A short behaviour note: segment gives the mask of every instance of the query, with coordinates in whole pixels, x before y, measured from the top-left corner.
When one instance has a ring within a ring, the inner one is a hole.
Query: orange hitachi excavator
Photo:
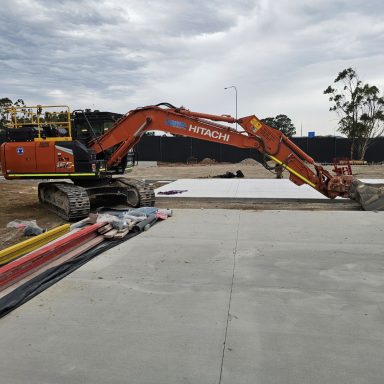
[[[331,199],[339,196],[353,199],[359,202],[365,210],[384,210],[384,186],[367,185],[349,175],[333,176],[298,147],[281,132],[265,124],[253,115],[236,119],[227,115],[214,115],[189,111],[183,107],[177,108],[167,103],[138,108],[129,112],[116,121],[113,126],[104,133],[84,141],[72,136],[69,108],[65,113],[62,106],[60,112],[44,112],[48,107],[39,106],[23,108],[23,118],[17,118],[21,111],[16,108],[10,111],[9,129],[28,129],[33,131],[28,140],[17,140],[3,143],[0,150],[2,171],[5,179],[69,179],[73,182],[57,181],[43,182],[39,184],[38,193],[40,202],[67,220],[79,219],[87,216],[90,209],[90,199],[111,195],[123,198],[124,202],[132,206],[150,206],[154,204],[154,191],[145,183],[116,175],[124,173],[129,153],[147,131],[156,130],[229,145],[241,148],[253,148],[263,154],[268,161],[272,160],[277,167],[283,167],[289,172],[291,181],[298,185],[307,184]],[[237,123],[244,129],[240,132],[233,129],[227,124]],[[75,116],[84,112],[76,111]]]

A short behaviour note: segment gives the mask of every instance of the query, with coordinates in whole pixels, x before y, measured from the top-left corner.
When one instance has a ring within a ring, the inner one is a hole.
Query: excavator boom
[[[221,116],[189,111],[184,108],[177,108],[167,104],[161,104],[154,106],[149,106],[136,109],[129,112],[125,115],[108,131],[92,143],[91,148],[97,153],[119,145],[107,162],[107,166],[111,167],[120,162],[123,158],[139,141],[145,132],[152,130],[164,131],[172,134],[186,136],[209,141],[221,143],[241,148],[253,148],[272,160],[278,165],[286,169],[290,174],[290,180],[298,185],[307,184],[329,198],[334,198],[338,196],[348,197],[350,186],[353,180],[353,176],[333,176],[279,131],[267,125],[253,115],[238,119],[225,115]],[[235,123],[236,121],[245,131],[239,132],[222,123]]]

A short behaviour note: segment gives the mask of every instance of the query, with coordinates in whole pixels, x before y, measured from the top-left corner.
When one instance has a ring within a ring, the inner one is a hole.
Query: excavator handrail
[[[64,128],[67,134],[64,136],[60,136],[60,140],[65,141],[71,141],[72,139],[70,107],[66,105],[37,105],[33,106],[11,106],[5,111],[10,114],[10,119],[4,124],[6,128],[15,129],[22,127],[37,127],[37,136],[33,141],[53,141],[58,140],[56,136],[49,137],[44,135],[44,127],[46,126],[58,128]],[[58,116],[62,117],[64,114],[65,116],[62,121],[53,119],[50,119],[50,117]],[[58,111],[53,109],[61,108],[64,110]],[[18,113],[22,113],[22,117],[18,117]]]

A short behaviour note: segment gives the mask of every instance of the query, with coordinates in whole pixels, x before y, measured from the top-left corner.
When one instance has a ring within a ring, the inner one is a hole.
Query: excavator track
[[[49,182],[45,183],[40,183],[38,187],[38,193],[40,202],[53,212],[65,220],[70,221],[84,218],[88,216],[90,211],[90,203],[88,195],[85,188],[76,185],[64,182],[57,183],[55,182]]]
[[[132,205],[133,207],[148,206],[154,206],[155,202],[155,194],[153,188],[144,182],[139,180],[134,179],[120,178],[115,178],[116,182],[130,190],[131,194],[128,194],[127,200],[128,204]]]

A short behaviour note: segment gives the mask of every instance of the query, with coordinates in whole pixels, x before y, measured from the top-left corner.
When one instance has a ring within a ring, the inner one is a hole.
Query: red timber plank
[[[101,243],[104,239],[103,235],[99,235],[93,239],[69,252],[64,255],[60,255],[60,257],[48,262],[26,275],[15,281],[12,281],[7,287],[2,290],[0,288],[0,299],[8,294],[20,286],[24,284],[47,270],[51,268],[56,267],[80,255]]]
[[[23,257],[1,267],[0,268],[0,291],[4,289],[11,284],[13,284],[23,278],[34,272],[38,268],[43,265],[54,260],[93,239],[98,236],[97,230],[107,223],[96,223],[80,230],[71,235],[36,250]]]

